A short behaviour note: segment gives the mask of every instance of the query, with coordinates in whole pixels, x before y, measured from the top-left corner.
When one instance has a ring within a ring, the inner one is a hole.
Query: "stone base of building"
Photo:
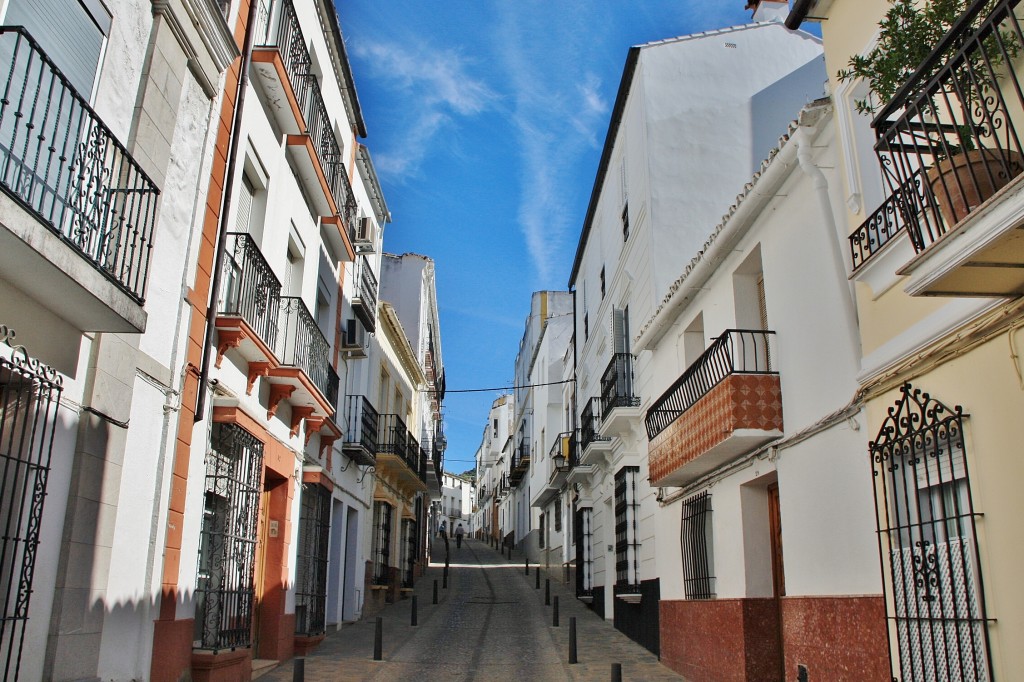
[[[305,656],[315,650],[325,638],[325,634],[311,636],[302,636],[296,635],[294,639],[294,654],[296,657]]]
[[[194,619],[182,620],[155,620],[154,625],[153,647],[150,678],[151,682],[177,682],[188,677],[192,664],[194,629]]]
[[[213,654],[209,653],[192,653],[192,682],[248,682],[252,675],[252,658],[250,648]]]
[[[810,678],[834,682],[890,679],[884,604],[881,596],[817,596],[813,597],[784,597],[781,602],[771,599],[668,600],[660,602],[660,654],[663,663],[692,682],[766,682],[796,679],[800,665],[806,668]]]

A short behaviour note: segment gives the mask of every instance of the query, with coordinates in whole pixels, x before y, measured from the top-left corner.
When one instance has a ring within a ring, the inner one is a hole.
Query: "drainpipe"
[[[848,294],[842,297],[842,307],[850,330],[859,330],[854,283],[848,279],[842,247],[839,240],[838,230],[829,195],[828,181],[821,169],[812,158],[812,145],[805,125],[799,125],[794,135],[797,148],[797,160],[801,169],[812,182],[826,229],[829,235],[830,250],[833,262],[833,269],[839,281],[840,288]],[[852,337],[854,345],[853,350],[858,358],[861,353],[859,332]]]
[[[212,276],[209,300],[194,422],[199,422],[204,418],[211,349],[213,342],[225,248],[226,235],[228,227],[226,217],[230,209],[232,196],[231,192],[237,168],[237,157],[242,121],[242,115],[248,83],[254,41],[256,13],[259,3],[254,0],[250,4],[247,21],[243,54],[235,103],[231,136],[229,140],[228,165],[225,172],[223,197],[219,218],[215,261]]]

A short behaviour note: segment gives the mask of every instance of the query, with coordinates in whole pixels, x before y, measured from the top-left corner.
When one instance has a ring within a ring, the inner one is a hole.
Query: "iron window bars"
[[[779,374],[772,367],[772,343],[775,337],[775,331],[757,330],[727,329],[683,373],[680,377],[648,410],[645,420],[648,437],[651,441],[730,374]]]
[[[254,600],[254,576],[263,456],[263,444],[254,436],[235,424],[215,423],[211,431],[211,446],[206,458],[204,513],[200,537],[198,572],[196,590],[195,648],[214,651],[250,646]]]
[[[252,236],[245,233],[228,233],[228,238],[224,271],[226,284],[221,314],[225,316],[237,316],[243,319],[270,349],[276,348],[280,303],[281,285]]]
[[[574,536],[576,561],[576,591],[577,597],[593,597],[593,551],[592,546],[593,540],[592,509],[588,507],[576,508],[573,532]]]
[[[143,305],[156,216],[159,189],[23,27],[0,27],[0,69],[2,95],[0,99],[0,186],[134,300]]]
[[[711,599],[715,597],[715,578],[713,574],[712,513],[711,496],[708,490],[687,498],[682,502],[680,542],[682,557],[684,592],[687,599]]]
[[[339,380],[330,363],[330,348],[328,342],[303,301],[297,297],[280,297],[280,326],[277,350],[277,354],[282,364],[298,368],[305,373],[334,409],[337,404]]]
[[[348,395],[345,401],[345,447],[352,446],[361,450],[365,459],[364,464],[373,464],[378,446],[378,431],[380,415],[365,396],[355,395]]]
[[[10,358],[0,357],[0,599],[2,603],[0,614],[0,658],[4,680],[17,680],[25,641],[42,516],[52,456],[53,442],[63,381],[54,370],[30,357],[24,347],[14,346]],[[10,344],[16,333],[7,327],[0,325],[0,341]]]
[[[884,175],[893,194],[885,211],[903,222],[915,251],[921,253],[973,210],[1024,170],[1024,149],[1016,124],[1024,99],[1024,87],[1013,64],[1024,44],[1024,33],[1015,12],[1021,0],[975,0],[886,106],[877,113],[873,122],[877,135],[875,149]],[[867,223],[850,238],[856,268],[872,257],[888,239],[873,239],[872,226]],[[879,237],[890,237],[902,227],[898,227]],[[868,218],[877,223],[877,213]]]
[[[639,547],[638,526],[639,502],[636,489],[639,467],[626,465],[617,472],[614,479],[615,529],[616,582],[614,589],[615,594],[640,594],[639,566]]]
[[[416,522],[411,519],[402,519],[402,535],[403,541],[402,560],[401,564],[402,570],[402,588],[413,588],[414,584],[414,569],[417,558],[416,547]]]
[[[896,626],[890,629],[890,648],[904,680],[943,680],[976,681],[992,679],[984,592],[963,428],[964,416],[960,405],[951,409],[907,383],[901,389],[902,396],[891,409],[876,438],[869,445],[873,473],[880,556],[890,579],[884,582],[892,602],[887,605],[887,616]]]
[[[295,599],[296,634],[310,636],[326,633],[326,601],[328,554],[332,497],[330,491],[315,483],[303,483],[301,496],[297,556]]]
[[[391,539],[392,509],[391,505],[382,501],[374,501],[373,551],[373,584],[378,585],[387,585],[389,581],[389,566]]]

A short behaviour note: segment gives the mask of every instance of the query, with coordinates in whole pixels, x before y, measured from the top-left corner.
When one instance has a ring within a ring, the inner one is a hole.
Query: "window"
[[[18,670],[28,618],[28,600],[32,592],[33,575],[39,538],[38,522],[42,513],[50,464],[52,443],[61,391],[60,385],[47,378],[44,368],[26,355],[12,361],[0,357],[0,529],[0,612],[3,635],[0,639],[0,660],[4,661],[5,670]],[[7,341],[8,331],[0,327],[0,340]]]
[[[715,579],[713,573],[712,510],[710,493],[705,491],[683,501],[680,542],[682,555],[684,590],[687,599],[710,599],[715,597]]]
[[[562,528],[562,502],[560,497],[555,499],[554,516],[554,528],[555,532],[561,532]]]
[[[300,503],[299,535],[297,552],[295,609],[296,625],[295,634],[311,636],[326,633],[326,598],[328,551],[330,528],[331,493],[316,483],[303,483]]]
[[[876,515],[884,555],[888,559],[886,589],[890,591],[895,627],[890,633],[890,645],[901,679],[954,680],[987,680],[991,679],[986,614],[964,437],[962,408],[950,409],[907,383],[870,449],[876,489]]]
[[[493,437],[496,438],[498,437],[498,420],[496,417],[493,421],[492,430],[493,428]]]
[[[615,535],[616,573],[615,594],[625,594],[638,593],[640,585],[639,570],[638,514],[639,506],[636,487],[639,474],[639,466],[622,467],[615,476],[614,483]]]
[[[197,582],[195,595],[196,607],[194,647],[202,649],[218,650],[250,646],[254,597],[254,573],[264,445],[254,436],[235,424],[217,423],[212,427],[210,449],[206,457],[204,514],[201,528]]]
[[[624,242],[628,240],[630,228],[629,217],[629,213],[628,202],[623,208],[621,215],[621,219],[623,234],[623,238]]]
[[[601,300],[603,300],[605,296],[606,292],[606,272],[605,267],[602,267],[600,274],[600,290]]]
[[[574,517],[573,540],[575,544],[576,568],[576,591],[578,597],[587,598],[593,596],[593,560],[592,545],[593,531],[591,518],[593,510],[589,507],[575,508]]]
[[[400,566],[402,573],[402,587],[411,589],[414,585],[414,569],[416,561],[416,521],[409,519],[402,519],[402,554]]]
[[[539,545],[540,549],[544,549],[546,545],[545,541],[546,539],[546,519],[547,513],[542,512],[540,516],[539,539]]]
[[[373,541],[372,553],[373,561],[373,584],[378,585],[389,585],[389,566],[391,539],[392,509],[391,505],[382,501],[374,501],[374,510]]]

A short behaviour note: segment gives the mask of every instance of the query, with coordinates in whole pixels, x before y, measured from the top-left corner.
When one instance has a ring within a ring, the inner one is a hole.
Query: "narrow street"
[[[375,620],[372,616],[331,634],[305,662],[305,679],[309,682],[333,680],[371,680],[381,682],[393,680],[610,680],[612,663],[622,663],[623,680],[682,680],[659,662],[656,657],[624,636],[576,600],[554,575],[541,570],[540,589],[536,588],[535,566],[527,577],[521,554],[515,552],[511,562],[481,541],[466,540],[459,550],[452,539],[448,588],[443,590],[443,544],[434,541],[435,562],[416,584],[418,626],[411,627],[411,598],[383,608],[383,661],[373,661]],[[289,661],[261,678],[267,682],[289,682],[294,670]],[[570,617],[577,618],[577,664],[568,664]],[[560,627],[552,627],[553,606],[545,606],[545,580],[550,574],[552,605],[558,596]],[[439,585],[439,604],[432,605],[433,580]]]

